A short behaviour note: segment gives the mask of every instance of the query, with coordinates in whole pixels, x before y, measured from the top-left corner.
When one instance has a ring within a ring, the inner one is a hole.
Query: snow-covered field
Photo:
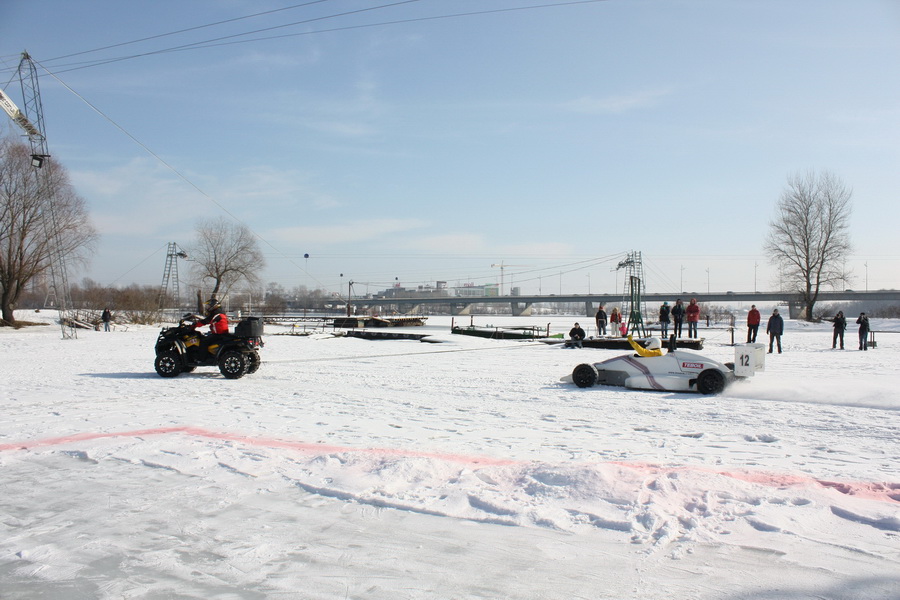
[[[0,598],[397,599],[889,599],[900,595],[900,323],[873,320],[879,347],[857,352],[855,326],[847,334],[847,351],[831,350],[831,327],[788,321],[784,354],[767,355],[766,371],[716,397],[598,387],[583,390],[559,380],[580,362],[597,361],[622,353],[449,335],[450,317],[432,317],[417,333],[429,332],[443,343],[267,335],[261,370],[240,380],[227,380],[210,367],[173,379],[158,378],[152,367],[157,327],[130,327],[109,333],[80,331],[77,340],[62,340],[58,326],[0,329]],[[701,329],[707,357],[733,361],[728,331]],[[475,318],[476,324],[546,324],[567,332],[574,317]],[[19,313],[26,321],[53,316]]]

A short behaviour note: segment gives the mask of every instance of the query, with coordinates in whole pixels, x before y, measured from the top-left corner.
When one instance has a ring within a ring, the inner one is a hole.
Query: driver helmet
[[[661,341],[659,337],[654,336],[649,338],[646,348],[653,350],[660,349],[662,346]]]
[[[220,303],[217,299],[213,297],[206,301],[205,305],[206,311],[211,311],[216,309],[220,307]]]

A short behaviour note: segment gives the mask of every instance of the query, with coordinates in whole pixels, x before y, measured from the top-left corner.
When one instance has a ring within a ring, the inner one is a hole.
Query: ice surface
[[[154,326],[111,332],[79,332],[78,340],[61,340],[57,326],[0,331],[3,382],[0,392],[0,598],[560,598],[791,598],[900,599],[900,325],[876,320],[880,344],[869,352],[831,350],[829,326],[788,322],[783,355],[768,355],[765,371],[715,397],[601,387],[582,389],[560,381],[576,364],[613,357],[621,352],[451,335],[449,318],[432,317],[423,329],[442,343],[267,335],[261,370],[240,380],[226,380],[211,368],[165,380],[153,372]],[[703,354],[725,363],[734,357],[727,329],[700,330],[707,339]],[[552,324],[554,331],[569,331],[573,317],[490,318],[491,324]]]

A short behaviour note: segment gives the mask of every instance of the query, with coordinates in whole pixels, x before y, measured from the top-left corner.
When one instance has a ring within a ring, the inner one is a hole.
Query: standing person
[[[834,328],[832,349],[836,348],[838,340],[840,340],[840,349],[844,350],[844,333],[846,329],[846,319],[842,311],[839,311],[835,317],[833,323],[833,328]]]
[[[659,311],[659,321],[661,329],[661,338],[668,338],[668,329],[670,321],[670,308],[667,302],[664,301]]]
[[[111,312],[107,306],[102,313],[101,318],[104,325],[104,332],[110,332]]]
[[[613,337],[620,337],[620,328],[622,321],[622,317],[617,307],[613,307],[613,308],[609,316],[610,329]]]
[[[685,311],[688,324],[688,338],[698,338],[698,324],[700,317],[700,307],[695,298],[692,298],[689,303]]]
[[[583,346],[582,342],[586,335],[585,331],[580,327],[579,323],[576,322],[572,328],[569,333],[570,341],[569,345],[573,347],[582,348]]]
[[[675,305],[671,310],[671,314],[673,323],[674,334],[676,338],[682,337],[683,325],[685,313],[685,308],[681,299],[678,298]]]
[[[758,329],[761,321],[761,315],[755,305],[752,305],[747,317],[747,324],[748,328],[747,339],[747,343],[756,343]]]
[[[856,322],[859,326],[859,349],[865,351],[867,348],[868,335],[870,330],[870,326],[868,318],[865,313],[861,313]]]
[[[603,306],[602,303],[599,307],[595,317],[596,324],[598,332],[598,336],[606,336],[607,333],[606,330],[608,318]]]
[[[768,320],[766,332],[770,337],[768,353],[773,353],[773,343],[777,342],[778,353],[782,353],[781,337],[783,333],[784,327],[783,320],[779,313],[778,309],[774,309],[772,314]]]

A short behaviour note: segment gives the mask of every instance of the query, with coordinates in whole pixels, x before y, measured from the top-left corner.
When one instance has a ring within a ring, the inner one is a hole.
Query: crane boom
[[[19,125],[26,133],[30,139],[43,137],[39,130],[32,124],[5,92],[0,89],[0,105],[13,121]]]

